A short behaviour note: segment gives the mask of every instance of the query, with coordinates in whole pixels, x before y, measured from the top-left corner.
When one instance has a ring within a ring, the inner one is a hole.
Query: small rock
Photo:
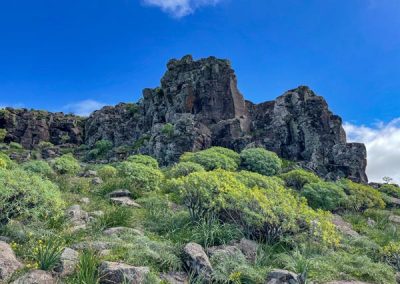
[[[386,200],[385,201],[385,202],[390,204],[394,206],[395,205],[400,205],[400,199],[388,196]]]
[[[0,283],[7,280],[16,270],[20,269],[24,266],[17,260],[15,255],[9,244],[5,243],[7,242],[0,241]]]
[[[256,259],[259,246],[255,241],[250,240],[243,238],[242,238],[239,243],[238,246],[239,248],[245,256],[248,261],[254,262]]]
[[[285,270],[284,270],[277,269],[270,272],[267,277],[266,284],[300,284],[300,282],[298,279],[298,275],[292,272]]]
[[[56,267],[55,271],[59,273],[61,277],[72,275],[74,272],[79,260],[79,256],[78,252],[74,250],[66,247],[60,257],[60,265]]]
[[[97,185],[99,185],[103,183],[103,181],[100,177],[96,177],[92,179],[92,184]]]
[[[34,270],[29,272],[23,276],[17,279],[17,280],[11,283],[15,284],[56,284],[56,281],[51,274],[51,273],[45,271],[39,270]]]
[[[104,215],[104,211],[98,210],[99,211],[94,211],[89,213],[89,216],[92,217],[100,217]]]
[[[215,255],[216,254],[221,254],[230,256],[234,256],[238,254],[242,254],[242,253],[238,247],[234,246],[224,245],[220,245],[222,246],[216,246],[208,248],[207,251],[208,256],[211,257]]]
[[[108,194],[108,195],[110,198],[121,197],[131,197],[131,195],[132,195],[130,191],[125,189],[119,189],[121,190],[116,190]]]
[[[185,259],[186,265],[193,271],[198,275],[202,276],[206,279],[210,279],[212,271],[213,271],[212,266],[207,255],[206,254],[202,246],[198,244],[194,243],[189,243],[184,247]]]
[[[392,223],[400,224],[400,216],[394,215],[390,215],[389,217],[389,221],[394,222]]]
[[[183,272],[172,272],[168,273],[164,273],[160,275],[161,280],[163,280],[168,283],[173,284],[188,284],[189,282],[189,278],[187,274]]]
[[[82,198],[81,197],[80,202],[84,204],[89,204],[90,203],[90,199],[86,197]]]
[[[354,231],[351,224],[343,220],[344,219],[340,216],[335,214],[334,213],[332,222],[341,233],[348,236],[353,237],[359,237],[359,236],[358,232]]]
[[[118,236],[125,234],[136,235],[141,236],[145,235],[141,231],[133,228],[123,227],[115,227],[104,230],[103,233],[104,235],[113,236]]]
[[[83,176],[86,177],[97,177],[97,171],[91,170],[89,170],[85,172]]]
[[[141,208],[141,206],[132,199],[128,197],[114,197],[116,198],[111,198],[111,201],[115,204],[128,207],[132,207]]]
[[[140,284],[144,283],[146,276],[150,273],[150,269],[147,267],[136,267],[132,266],[122,263],[111,262],[103,261],[99,267],[100,281],[101,284],[117,284],[121,283]]]
[[[369,218],[368,218],[367,222],[368,226],[373,227],[377,224],[376,223],[373,219]]]
[[[80,205],[73,205],[66,210],[66,213],[68,217],[70,222],[75,226],[73,227],[81,227],[86,225],[86,224],[89,220],[89,216],[87,212],[83,210],[82,210]]]

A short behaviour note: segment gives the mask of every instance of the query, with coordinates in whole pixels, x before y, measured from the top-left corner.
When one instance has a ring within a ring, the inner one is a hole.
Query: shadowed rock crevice
[[[245,100],[237,87],[237,79],[229,61],[211,57],[195,61],[191,56],[186,56],[179,60],[170,60],[167,65],[167,71],[161,80],[160,87],[143,90],[143,97],[137,104],[120,104],[114,107],[106,107],[93,113],[88,119],[69,115],[46,113],[39,115],[37,111],[7,109],[0,114],[0,127],[8,130],[6,141],[15,141],[27,148],[33,148],[41,141],[49,141],[57,146],[67,143],[78,145],[83,143],[93,146],[98,140],[110,140],[115,147],[129,146],[131,151],[151,155],[157,158],[163,166],[177,161],[180,155],[187,151],[195,151],[214,146],[224,146],[238,151],[248,147],[261,146],[277,153],[280,157],[297,162],[305,168],[315,171],[318,175],[331,179],[347,177],[359,182],[367,182],[366,170],[366,149],[363,144],[347,143],[341,118],[330,111],[325,100],[307,87],[302,86],[287,92],[273,101],[256,104]]]

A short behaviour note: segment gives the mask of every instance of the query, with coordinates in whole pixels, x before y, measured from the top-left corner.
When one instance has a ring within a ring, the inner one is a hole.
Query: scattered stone
[[[368,218],[367,222],[368,226],[373,227],[376,225],[376,222],[372,219],[368,217]]]
[[[103,261],[99,267],[100,281],[101,284],[117,284],[121,283],[140,284],[144,283],[146,276],[150,273],[150,269],[147,267],[136,267],[121,263]]]
[[[160,275],[161,280],[163,280],[167,283],[172,284],[189,284],[189,278],[186,272],[171,272],[169,273],[164,273]]]
[[[24,266],[17,260],[15,255],[9,244],[5,243],[7,242],[0,241],[0,283],[4,281],[5,282],[16,270],[20,269]]]
[[[86,211],[82,210],[80,205],[73,205],[66,210],[66,213],[69,219],[69,220],[74,227],[74,229],[84,229],[89,221],[89,215]]]
[[[389,217],[389,221],[394,222],[392,223],[400,224],[400,216],[396,215],[390,215]]]
[[[194,243],[189,243],[184,247],[185,261],[186,265],[197,275],[200,275],[206,279],[210,279],[212,271],[213,271],[212,266],[207,255],[206,254],[202,246],[198,244]]]
[[[128,207],[132,207],[141,208],[141,206],[132,199],[128,197],[114,197],[116,198],[111,198],[111,200],[114,204]]]
[[[78,252],[74,250],[66,247],[60,257],[60,265],[56,267],[55,271],[60,274],[61,278],[62,277],[68,276],[73,274],[77,265],[79,261],[79,254]]]
[[[103,181],[100,177],[96,177],[92,179],[92,184],[95,185],[99,185],[103,183]]]
[[[230,245],[220,245],[222,246],[217,246],[211,247],[206,250],[209,257],[211,257],[217,254],[222,254],[228,256],[234,256],[240,254],[242,254],[241,250],[236,246]]]
[[[344,219],[340,216],[335,214],[334,213],[332,223],[334,224],[339,231],[345,235],[352,237],[357,237],[361,236],[357,233],[359,232],[354,231],[351,224],[343,220]]]
[[[298,278],[298,275],[292,272],[285,270],[284,270],[277,269],[270,272],[267,277],[266,284],[300,284],[300,282]]]
[[[104,211],[98,210],[99,211],[94,211],[89,213],[89,216],[92,217],[97,218],[95,217],[100,217],[104,215]]]
[[[400,204],[400,199],[388,196],[385,200],[385,202],[386,202],[393,206],[399,206]]]
[[[83,176],[86,177],[97,177],[97,171],[91,170],[89,170],[85,172]]]
[[[116,190],[108,194],[110,198],[127,197],[131,197],[131,195],[132,195],[130,191],[125,189],[119,189],[121,190]]]
[[[123,227],[112,227],[114,228],[110,228],[103,231],[103,234],[109,236],[116,236],[118,237],[125,234],[133,235],[142,236],[144,235],[142,231],[133,228]]]
[[[84,204],[89,204],[90,203],[90,199],[86,197],[84,197],[80,199],[80,202]]]
[[[238,246],[242,253],[245,255],[246,259],[250,261],[250,262],[254,262],[256,259],[259,246],[257,243],[257,242],[243,238],[242,238],[238,244]]]
[[[45,271],[39,270],[32,270],[34,271],[29,271],[29,272],[12,283],[13,284],[56,284],[56,279],[54,279],[51,273]]]

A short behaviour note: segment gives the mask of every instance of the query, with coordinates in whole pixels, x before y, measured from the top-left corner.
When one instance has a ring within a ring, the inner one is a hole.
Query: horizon
[[[0,78],[0,106],[20,107],[85,115],[105,105],[138,101],[144,88],[158,86],[168,60],[190,54],[196,59],[212,56],[229,59],[238,78],[238,87],[245,98],[256,103],[273,100],[287,91],[301,85],[306,85],[326,99],[332,112],[342,117],[349,141],[363,142],[367,146],[369,158],[368,175],[376,182],[386,175],[400,182],[399,162],[400,158],[400,126],[398,110],[400,106],[400,67],[400,1],[392,0],[310,1],[299,3],[292,0],[278,1],[186,0],[180,1],[140,0],[74,2],[41,0],[34,3],[26,0],[1,4],[0,15],[0,48],[2,71]]]

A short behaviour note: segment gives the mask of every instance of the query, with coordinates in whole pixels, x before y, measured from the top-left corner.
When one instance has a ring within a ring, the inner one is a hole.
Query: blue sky
[[[379,138],[384,130],[395,125],[397,139],[400,135],[398,124],[400,101],[400,0],[84,0],[14,0],[0,2],[0,106],[8,105],[62,111],[84,113],[105,104],[113,104],[123,101],[135,101],[141,97],[141,90],[146,87],[154,87],[158,85],[168,59],[190,54],[197,58],[213,55],[230,59],[238,77],[240,89],[247,99],[258,102],[274,99],[285,91],[300,85],[307,85],[326,98],[332,110],[345,119],[350,136],[355,139],[366,141],[367,134],[360,135],[362,130],[373,131]]]

